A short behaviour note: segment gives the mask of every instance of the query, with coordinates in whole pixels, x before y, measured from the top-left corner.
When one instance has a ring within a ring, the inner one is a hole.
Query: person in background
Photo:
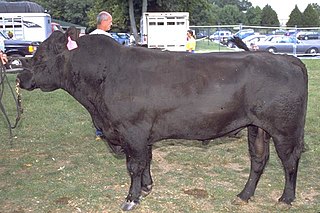
[[[7,55],[0,50],[0,57],[2,65],[4,65],[8,62]]]
[[[112,37],[110,33],[106,32],[109,31],[111,29],[112,23],[112,17],[108,12],[104,11],[103,11],[99,13],[97,17],[97,28],[89,34],[101,34],[106,35],[110,37]]]
[[[194,34],[192,30],[188,30],[187,33],[187,37],[186,50],[187,52],[191,52],[194,53],[196,46],[196,42]]]
[[[108,36],[112,38],[111,34],[106,31],[109,31],[111,29],[112,23],[112,17],[108,12],[104,11],[101,11],[97,16],[97,28],[89,34],[91,35],[95,34],[99,34]],[[102,137],[103,133],[100,129],[96,129],[96,139],[97,141],[101,140],[101,135]]]
[[[13,39],[13,35],[14,36],[12,32],[10,31],[9,30],[8,35],[9,39]]]
[[[0,56],[1,64],[4,65],[8,62],[8,59],[6,54],[5,53],[5,46],[4,39],[1,35],[0,40]]]

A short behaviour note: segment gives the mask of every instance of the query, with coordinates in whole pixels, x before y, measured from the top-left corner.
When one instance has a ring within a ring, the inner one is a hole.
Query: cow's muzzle
[[[17,75],[16,82],[19,84],[20,88],[28,90],[32,90],[36,88],[35,83],[33,79],[33,75],[30,71],[25,69],[25,70]]]

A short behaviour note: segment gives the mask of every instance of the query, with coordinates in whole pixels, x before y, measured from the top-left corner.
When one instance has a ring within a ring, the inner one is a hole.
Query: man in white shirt
[[[101,34],[106,35],[112,37],[107,31],[109,31],[111,27],[112,23],[112,17],[108,12],[104,11],[103,11],[99,13],[97,17],[97,29],[96,29],[89,34]]]
[[[108,36],[112,38],[111,34],[106,31],[108,31],[110,30],[112,23],[112,16],[108,13],[109,12],[103,11],[99,13],[97,17],[97,29],[96,29],[90,33],[89,33],[90,35],[95,34],[100,34]],[[101,140],[101,136],[103,135],[102,131],[98,129],[96,129],[96,140]]]

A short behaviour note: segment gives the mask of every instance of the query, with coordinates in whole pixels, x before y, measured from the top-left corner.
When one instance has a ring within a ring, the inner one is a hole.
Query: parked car
[[[257,43],[259,50],[264,50],[275,53],[294,53],[294,47],[296,47],[296,53],[299,54],[314,54],[319,53],[320,47],[320,43],[316,43],[316,42],[312,43],[298,40],[294,37],[284,36],[279,36],[276,35],[272,36],[268,36],[265,40],[265,41]]]
[[[223,30],[225,31],[217,31],[213,33],[213,34],[209,36],[209,39],[212,41],[221,41],[225,39],[225,38],[229,38],[231,35],[232,37],[232,35],[231,31],[227,31]]]
[[[112,32],[110,33],[113,38],[114,39],[120,44],[124,45],[128,45],[129,43],[129,38],[127,34],[125,33],[118,33]]]
[[[19,68],[23,67],[23,58],[26,57],[32,57],[35,52],[40,44],[40,42],[27,41],[23,40],[17,40],[9,39],[9,37],[4,33],[0,31],[0,35],[4,41],[5,52],[7,55],[9,60],[8,61],[8,67],[11,68]]]
[[[254,34],[249,36],[248,36],[245,38],[241,40],[246,44],[246,45],[249,49],[250,48],[254,50],[257,50],[258,48],[257,43],[265,40],[267,36],[262,34]]]
[[[297,38],[300,40],[305,40],[320,39],[320,33],[318,32],[300,32],[297,34]]]
[[[125,33],[118,33],[116,34],[120,37],[121,41],[121,44],[125,45],[129,45],[130,35],[131,34]]]
[[[241,30],[234,34],[233,36],[238,37],[241,39],[243,39],[251,35],[254,35],[255,33],[253,29],[243,29],[245,30]],[[231,37],[230,38],[226,40],[223,44],[228,46],[230,48],[234,48],[235,46],[235,45],[232,40]]]
[[[207,37],[207,32],[200,32],[196,33],[196,38],[199,39]]]

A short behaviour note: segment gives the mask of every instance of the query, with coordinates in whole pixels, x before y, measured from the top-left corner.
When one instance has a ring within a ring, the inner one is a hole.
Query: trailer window
[[[186,23],[184,22],[177,22],[177,25],[184,25]]]
[[[167,22],[167,25],[175,25],[175,22]]]
[[[156,25],[156,22],[149,22],[149,25]]]
[[[159,22],[156,24],[160,25],[164,25],[164,22]]]

